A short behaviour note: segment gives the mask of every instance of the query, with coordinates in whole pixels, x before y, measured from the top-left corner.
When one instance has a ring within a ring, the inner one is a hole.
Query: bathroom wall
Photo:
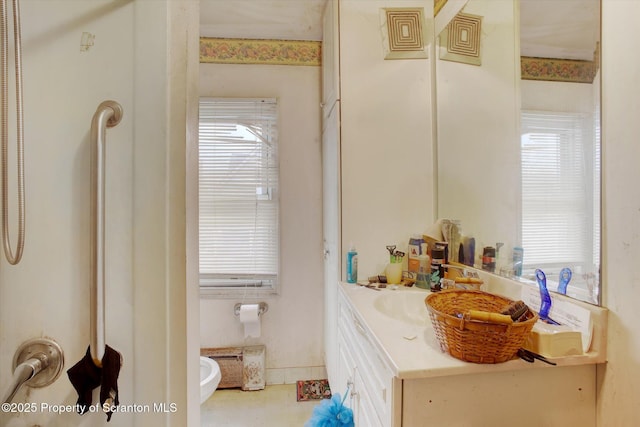
[[[340,2],[340,53],[341,165],[342,253],[346,254],[352,242],[359,251],[358,274],[360,278],[383,273],[389,258],[385,245],[397,245],[399,250],[406,250],[411,233],[420,233],[434,221],[435,189],[431,85],[433,50],[429,50],[429,58],[385,60],[380,14],[381,8],[396,7],[422,7],[425,12],[425,45],[431,44],[432,20],[427,18],[431,15],[432,1],[373,1],[345,0]],[[343,259],[343,279],[345,263]]]
[[[82,2],[71,0],[21,0],[23,32],[27,234],[23,260],[17,267],[0,260],[0,394],[9,386],[13,353],[24,340],[43,336],[55,339],[65,352],[65,371],[52,386],[42,389],[22,390],[14,401],[37,403],[37,412],[20,414],[0,413],[0,426],[90,426],[107,425],[103,413],[76,414],[72,412],[54,413],[40,405],[74,405],[77,398],[65,372],[84,356],[89,342],[89,291],[90,157],[89,132],[92,117],[99,103],[109,98],[120,102],[125,112],[120,125],[107,131],[106,158],[106,343],[123,353],[124,363],[119,378],[120,404],[176,404],[179,411],[174,414],[150,409],[147,413],[115,413],[109,426],[187,425],[186,315],[184,252],[184,193],[186,76],[187,61],[176,59],[174,42],[180,42],[181,57],[193,57],[193,46],[186,29],[198,24],[193,2],[118,0]],[[178,40],[173,40],[169,22],[182,28]],[[84,31],[94,37],[91,44],[80,45]],[[12,168],[10,184],[16,183]],[[10,164],[15,153],[11,147]],[[12,228],[14,247],[16,231]]]
[[[602,103],[603,163],[603,304],[610,309],[608,336],[608,364],[598,367],[598,427],[637,425],[640,420],[637,409],[640,393],[637,380],[640,376],[640,332],[637,303],[640,298],[640,278],[636,262],[640,257],[640,188],[637,184],[640,180],[640,170],[637,165],[640,158],[640,146],[637,139],[640,134],[640,98],[636,97],[640,64],[640,38],[632,36],[630,29],[635,27],[640,11],[640,3],[632,0],[603,0],[602,19],[602,78],[603,94]]]
[[[280,205],[281,241],[280,295],[254,300],[250,294],[233,299],[200,299],[200,325],[201,347],[218,347],[260,344],[266,344],[267,383],[293,383],[298,379],[324,378],[322,317],[323,313],[322,200],[320,116],[320,67],[307,66],[234,65],[228,64],[200,64],[200,96],[256,97],[277,97],[279,107]],[[244,339],[242,326],[234,314],[234,304],[243,301],[266,301],[270,308],[262,318],[262,337]]]
[[[28,339],[45,336],[56,340],[65,352],[66,370],[82,358],[89,342],[89,287],[90,155],[89,134],[91,119],[99,103],[107,99],[117,100],[123,107],[124,115],[120,125],[108,131],[106,148],[107,166],[106,183],[107,193],[106,240],[108,305],[113,308],[107,311],[107,343],[123,353],[125,358],[120,384],[123,396],[130,400],[133,387],[132,362],[133,337],[132,260],[132,204],[133,90],[133,5],[121,2],[23,1],[21,5],[23,29],[26,189],[26,237],[24,258],[18,266],[10,266],[3,260],[0,269],[0,335],[2,339],[0,389],[5,390],[9,380],[13,355],[20,343]],[[74,404],[77,397],[65,373],[52,386],[32,391],[26,401],[55,404]],[[40,411],[25,417],[20,422],[45,424],[61,419],[70,424],[90,425],[99,421],[103,414],[88,414],[83,418],[70,414],[55,417]],[[80,43],[83,30],[95,36],[94,44],[83,51]],[[112,418],[120,425],[132,424],[131,415]],[[16,401],[25,401],[24,391]]]
[[[571,112],[594,113],[594,91],[599,90],[597,85],[573,83],[523,80],[520,82],[521,88],[522,108],[530,110],[555,111]]]

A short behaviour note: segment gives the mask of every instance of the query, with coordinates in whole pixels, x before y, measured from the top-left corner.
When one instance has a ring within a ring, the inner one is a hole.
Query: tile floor
[[[213,396],[201,405],[201,427],[302,427],[311,417],[313,408],[321,402],[320,400],[301,402],[296,402],[296,384],[287,384],[285,385],[270,385],[260,391],[244,391],[237,389],[228,389],[216,390]]]

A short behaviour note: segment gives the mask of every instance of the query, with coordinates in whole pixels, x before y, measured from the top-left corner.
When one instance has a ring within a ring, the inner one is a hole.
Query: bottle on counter
[[[482,262],[482,269],[489,272],[495,272],[496,262],[496,251],[495,247],[487,246],[489,247],[484,247],[483,251]]]
[[[463,253],[463,259],[462,264],[469,266],[474,267],[475,261],[475,238],[467,236],[463,236],[461,240],[462,240],[461,246]]]
[[[444,269],[443,264],[445,264],[445,250],[442,246],[437,246],[432,249],[431,254],[431,291],[437,291],[441,290],[440,279],[444,277]],[[434,274],[438,272],[437,279],[435,279]]]
[[[517,277],[521,277],[522,273],[523,255],[523,248],[521,247],[514,247],[513,250],[512,260],[513,262],[514,275]]]
[[[440,241],[435,243],[435,247],[437,248],[441,248],[443,251],[443,257],[444,259],[443,264],[447,264],[449,259],[449,242],[445,241]]]
[[[449,251],[447,261],[449,263],[456,262],[460,262],[459,255],[459,248],[461,243],[462,235],[462,228],[460,220],[451,220],[451,223],[449,231]]]
[[[430,289],[430,285],[429,280],[431,270],[430,259],[429,255],[424,254],[419,256],[419,270],[417,274],[416,287],[426,289]]]
[[[352,243],[349,250],[347,254],[346,279],[347,283],[357,283],[358,258],[358,254],[355,247]]]
[[[410,238],[408,246],[408,271],[410,272],[419,273],[420,262],[419,257],[423,254],[422,250],[425,243],[422,235],[418,234],[414,234]]]

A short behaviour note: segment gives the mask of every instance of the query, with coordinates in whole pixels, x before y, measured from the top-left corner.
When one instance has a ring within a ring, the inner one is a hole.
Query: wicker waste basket
[[[475,310],[498,313],[514,301],[504,297],[480,291],[470,290],[448,290],[430,294],[425,300],[436,336],[442,349],[454,357],[467,362],[490,364],[503,362],[512,359],[525,342],[538,318],[538,314],[532,310],[528,310],[525,321],[515,322],[511,325],[492,323],[484,321],[465,319],[465,314],[470,310]]]

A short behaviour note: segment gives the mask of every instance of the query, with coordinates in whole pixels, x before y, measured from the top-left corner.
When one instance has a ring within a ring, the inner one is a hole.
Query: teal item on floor
[[[341,400],[339,393],[334,394],[330,400],[324,400],[318,405],[314,407],[311,419],[305,423],[305,427],[354,427],[353,414],[351,409],[343,405],[345,399],[348,394],[348,388],[345,394],[345,398]]]

